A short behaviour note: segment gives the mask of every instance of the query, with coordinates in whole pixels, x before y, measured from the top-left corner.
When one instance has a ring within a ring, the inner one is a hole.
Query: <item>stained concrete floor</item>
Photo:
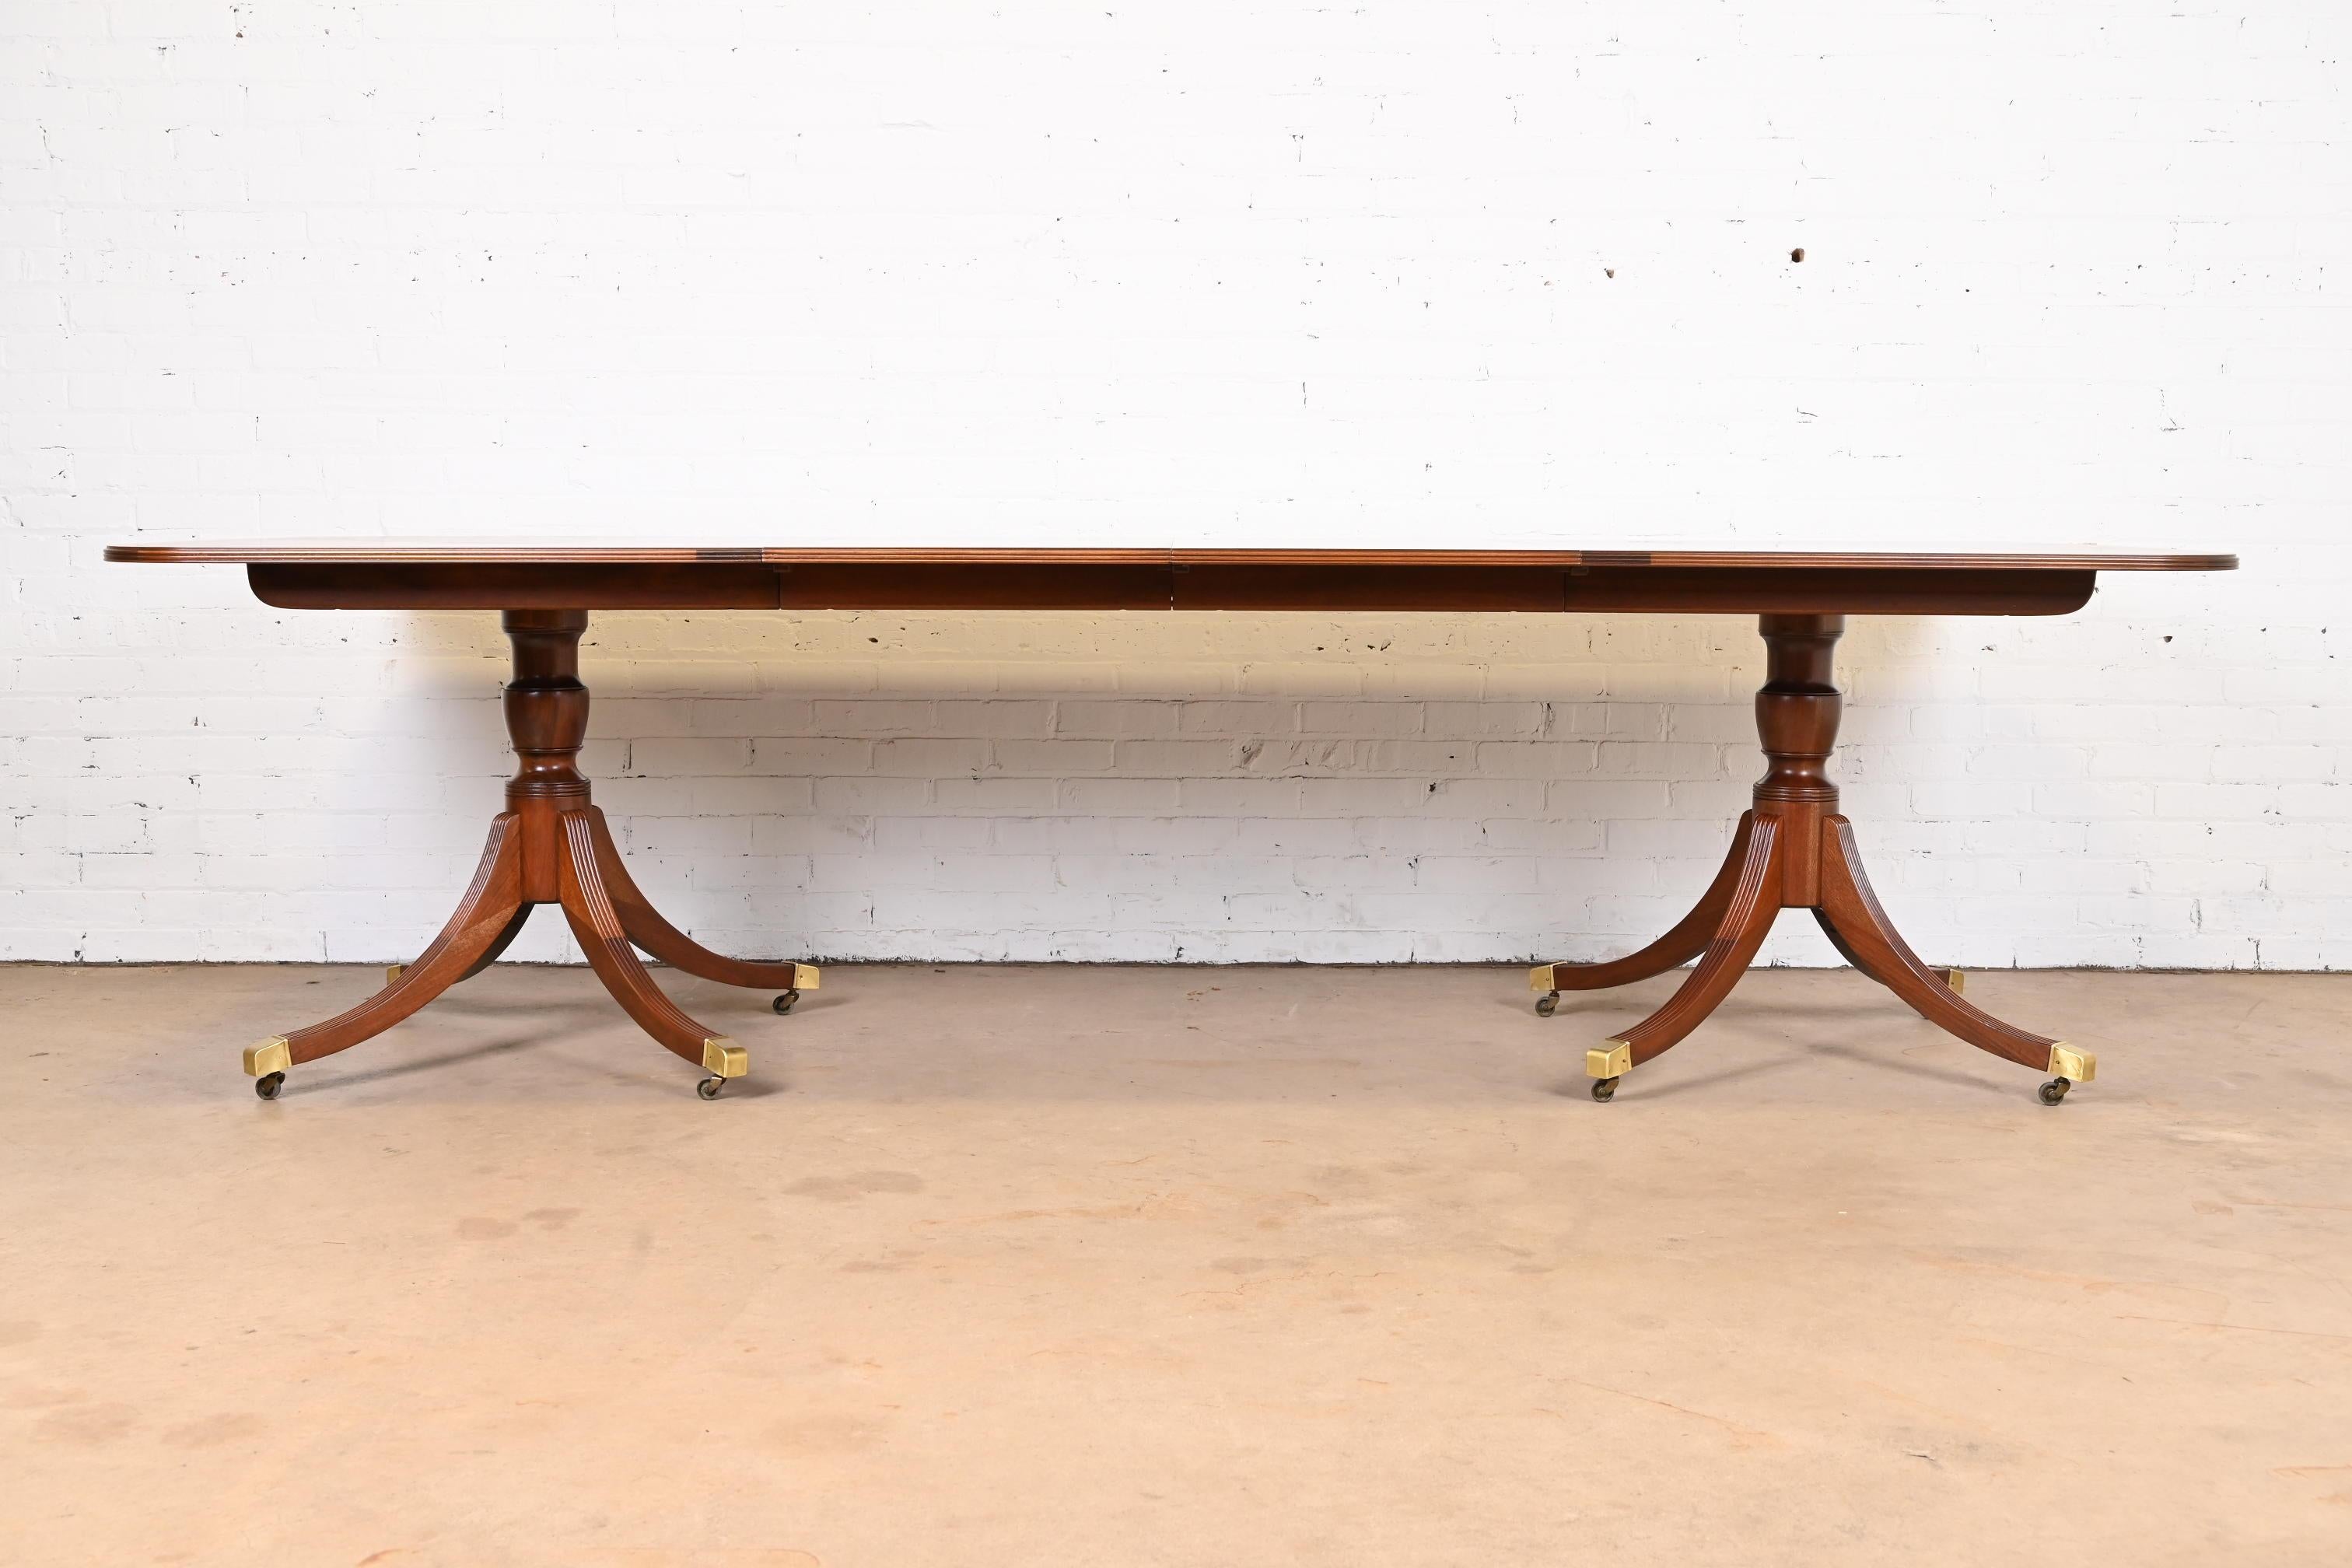
[[[1665,994],[1666,979],[1533,1017],[1517,970],[839,968],[786,1020],[758,996],[669,976],[685,1005],[751,1047],[754,1076],[704,1104],[688,1068],[637,1036],[583,972],[501,966],[368,1047],[296,1072],[278,1102],[257,1102],[236,1065],[243,1043],[340,1009],[375,983],[358,968],[0,968],[0,1533],[7,1563],[712,1565],[1788,1563],[2344,1563],[2352,1545],[2352,976],[1979,974],[1972,999],[2099,1051],[2103,1077],[2053,1110],[2033,1100],[2037,1076],[1957,1046],[1850,973],[1757,973],[1711,1025],[1602,1106],[1586,1099],[1581,1051]]]

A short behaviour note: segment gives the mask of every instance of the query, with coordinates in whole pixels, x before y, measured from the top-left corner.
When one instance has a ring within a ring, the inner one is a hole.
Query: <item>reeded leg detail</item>
[[[458,984],[473,978],[492,965],[511,944],[527,922],[534,905],[526,903],[519,907],[505,929],[457,979]],[[386,967],[387,982],[397,981],[408,966],[404,963]]]
[[[1885,984],[1925,1017],[1965,1041],[1995,1056],[2055,1073],[2068,1081],[2085,1081],[2095,1076],[2095,1057],[2002,1022],[1968,1002],[1942,973],[1928,967],[1906,943],[1886,915],[1863,869],[1850,820],[1834,816],[1824,822],[1821,907],[1814,912],[1827,932],[1861,971]]]
[[[1530,972],[1530,988],[1549,993],[1538,1005],[1538,1013],[1549,1016],[1557,992],[1599,990],[1633,983],[1672,971],[1703,953],[1715,935],[1737,890],[1753,829],[1754,812],[1743,813],[1727,858],[1697,904],[1667,933],[1633,953],[1614,960],[1588,963],[1564,963],[1538,966]]]
[[[493,942],[467,969],[460,980],[469,980],[483,972],[498,961],[520,933],[536,905],[526,903],[519,908],[509,923]]]
[[[587,959],[605,986],[636,1023],[671,1053],[706,1068],[717,1080],[740,1076],[749,1069],[745,1051],[728,1037],[709,1030],[684,1013],[656,985],[634,949],[608,889],[597,853],[595,825],[590,811],[562,813],[563,845],[560,859],[560,902]]]
[[[821,974],[818,966],[793,962],[762,963],[731,958],[708,950],[667,921],[641,892],[627,871],[601,810],[590,805],[574,815],[586,818],[595,862],[623,931],[631,942],[661,962],[688,973],[721,984],[757,989],[776,989],[796,999],[798,992],[818,988]],[[788,1012],[791,1003],[780,997],[777,1012]]]
[[[1588,1054],[1587,1073],[1597,1080],[1614,1080],[1631,1068],[1656,1057],[1684,1038],[1720,1004],[1752,961],[1779,912],[1784,853],[1776,817],[1753,816],[1731,897],[1700,962],[1669,1001],[1650,1017]]]
[[[520,837],[515,815],[507,812],[494,819],[488,840],[472,881],[446,927],[417,960],[367,1001],[326,1022],[260,1042],[245,1052],[245,1071],[265,1083],[292,1066],[339,1052],[381,1033],[417,1011],[465,974],[483,953],[493,949],[516,921],[521,901]],[[263,1098],[274,1098],[276,1083],[269,1083]]]
[[[1848,964],[1858,972],[1883,984],[1886,984],[1824,915],[1818,905],[1812,910],[1823,934]],[[1929,971],[1957,995],[1965,991],[1966,973],[1955,967]]]

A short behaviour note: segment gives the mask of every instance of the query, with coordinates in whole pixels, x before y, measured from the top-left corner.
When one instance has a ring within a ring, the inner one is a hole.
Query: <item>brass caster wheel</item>
[[[1559,993],[1553,991],[1537,1000],[1534,1009],[1538,1016],[1549,1017],[1554,1015],[1558,1006]]]
[[[773,998],[772,1005],[772,1011],[779,1016],[788,1015],[802,994],[795,988],[785,991]]]
[[[275,1071],[257,1078],[254,1081],[255,1093],[263,1100],[273,1100],[279,1096],[286,1075],[281,1071]]]
[[[725,1079],[715,1076],[700,1079],[697,1086],[697,1092],[699,1097],[707,1100],[712,1100],[719,1097],[726,1082]]]
[[[1614,1077],[1593,1079],[1591,1089],[1591,1097],[1597,1101],[1605,1103],[1612,1100],[1620,1079]]]
[[[2049,1106],[2058,1105],[2065,1097],[2071,1086],[2071,1080],[2063,1077],[2055,1078],[2041,1086],[2038,1092],[2041,1102]]]

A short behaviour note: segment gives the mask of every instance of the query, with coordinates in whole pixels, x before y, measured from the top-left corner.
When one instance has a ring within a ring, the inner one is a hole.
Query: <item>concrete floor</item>
[[[751,1047],[753,1077],[703,1104],[691,1069],[637,1036],[583,971],[500,967],[376,1042],[295,1073],[276,1104],[251,1095],[237,1048],[355,1001],[377,972],[345,968],[0,968],[0,1533],[6,1563],[709,1566],[1681,1563],[2345,1563],[2352,1542],[2352,976],[1979,974],[1972,1000],[2099,1051],[2103,1077],[2053,1110],[2033,1100],[2038,1076],[1958,1046],[1850,973],[1757,973],[1713,1023],[1601,1107],[1586,1099],[1581,1052],[1667,994],[1666,979],[1532,1016],[1520,970],[839,968],[785,1020],[756,995],[667,976],[687,1006]]]

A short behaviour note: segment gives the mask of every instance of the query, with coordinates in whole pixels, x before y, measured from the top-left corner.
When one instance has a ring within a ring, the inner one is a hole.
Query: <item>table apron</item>
[[[2095,571],[2020,568],[1663,567],[1597,565],[1583,567],[1045,563],[774,563],[731,561],[668,563],[254,563],[247,568],[254,595],[276,607],[343,609],[479,609],[1187,610],[1322,612],[1637,612],[1742,614],[2061,615],[2080,608],[2092,596]]]

